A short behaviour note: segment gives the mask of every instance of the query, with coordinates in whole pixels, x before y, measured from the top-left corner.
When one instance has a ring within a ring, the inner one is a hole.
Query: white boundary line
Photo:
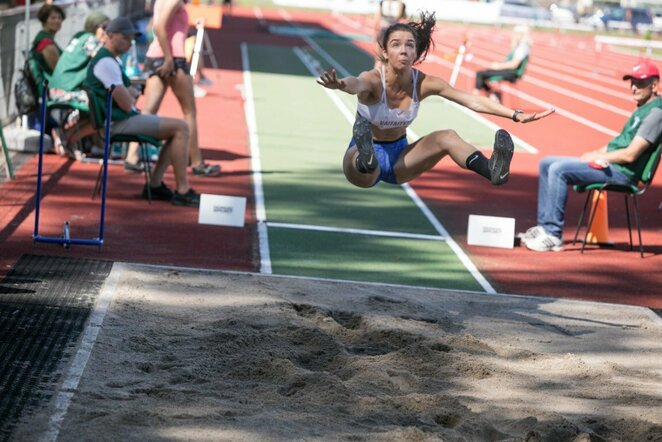
[[[396,238],[415,239],[441,241],[446,241],[447,237],[438,235],[418,234],[401,232],[374,230],[331,227],[314,225],[294,224],[289,223],[267,222],[268,227],[302,230],[317,231],[336,233],[355,234],[369,236],[374,236]]]
[[[402,187],[406,193],[414,202],[439,234],[445,238],[449,246],[474,278],[487,293],[494,294],[496,291],[479,271],[460,247],[450,236],[443,226],[411,187],[407,184],[403,184]],[[354,116],[337,96],[329,90],[325,88],[324,90],[348,121],[351,125],[354,121]],[[314,78],[318,75],[316,67],[310,60],[310,56],[305,54],[301,49],[294,47],[293,51],[307,68]],[[328,60],[334,59],[328,54],[312,40],[308,38],[304,38],[321,56]],[[334,66],[341,72],[347,72],[343,66],[334,60]],[[409,130],[409,132],[414,139],[420,138],[413,131]]]
[[[55,411],[49,420],[48,428],[39,440],[43,442],[57,440],[60,429],[86,366],[103,323],[104,319],[126,266],[124,263],[114,263],[100,293],[99,297],[84,329],[78,350],[75,355],[73,361],[59,390],[55,399]]]
[[[246,43],[242,41],[241,46],[242,63],[244,86],[244,108],[245,118],[248,129],[251,158],[251,168],[253,173],[254,195],[255,193],[256,217],[259,243],[260,257],[260,272],[271,274],[272,270],[266,221],[266,214],[264,198],[262,174],[257,124],[255,115],[254,100],[251,75],[248,52]]]

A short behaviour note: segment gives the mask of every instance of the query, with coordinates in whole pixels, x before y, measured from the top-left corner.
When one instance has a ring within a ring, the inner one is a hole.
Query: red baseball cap
[[[623,76],[623,80],[636,79],[642,80],[653,77],[661,77],[658,68],[653,64],[647,60],[643,60],[637,64],[632,68],[631,72]]]

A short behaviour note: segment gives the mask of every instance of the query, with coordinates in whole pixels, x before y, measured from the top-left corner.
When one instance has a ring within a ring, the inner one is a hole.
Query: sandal
[[[217,176],[220,174],[221,167],[218,165],[213,165],[206,163],[202,163],[199,165],[191,168],[194,175],[210,177]]]

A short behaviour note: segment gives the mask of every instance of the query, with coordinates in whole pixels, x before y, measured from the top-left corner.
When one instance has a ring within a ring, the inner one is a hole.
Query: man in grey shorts
[[[150,188],[152,199],[166,200],[176,205],[199,207],[200,196],[189,185],[187,176],[188,156],[188,143],[189,133],[187,124],[182,119],[165,118],[154,115],[141,115],[134,106],[141,92],[132,87],[117,58],[130,49],[132,40],[138,33],[130,20],[124,16],[111,21],[106,28],[107,40],[90,62],[84,83],[84,87],[94,94],[97,103],[105,103],[108,89],[115,84],[111,114],[111,134],[146,135],[165,142],[151,176]],[[173,167],[176,187],[173,191],[162,182],[165,171],[171,163]],[[148,195],[146,183],[143,193],[144,199]]]
[[[623,76],[623,80],[629,80],[631,93],[637,106],[620,133],[603,148],[585,153],[580,158],[568,157],[544,157],[540,163],[537,220],[538,225],[527,230],[520,238],[528,248],[535,251],[559,251],[563,249],[562,232],[569,185],[600,183],[624,185],[637,184],[653,151],[662,141],[662,98],[657,95],[660,76],[658,68],[648,61],[641,61],[632,68],[631,72]]]

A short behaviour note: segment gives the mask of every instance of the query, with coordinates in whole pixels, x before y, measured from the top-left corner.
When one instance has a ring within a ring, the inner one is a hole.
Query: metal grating
[[[55,370],[70,358],[100,290],[112,267],[112,262],[105,261],[34,255],[23,255],[14,267],[0,283],[0,441],[9,440],[13,430],[21,417],[50,399],[59,383],[61,374]]]

